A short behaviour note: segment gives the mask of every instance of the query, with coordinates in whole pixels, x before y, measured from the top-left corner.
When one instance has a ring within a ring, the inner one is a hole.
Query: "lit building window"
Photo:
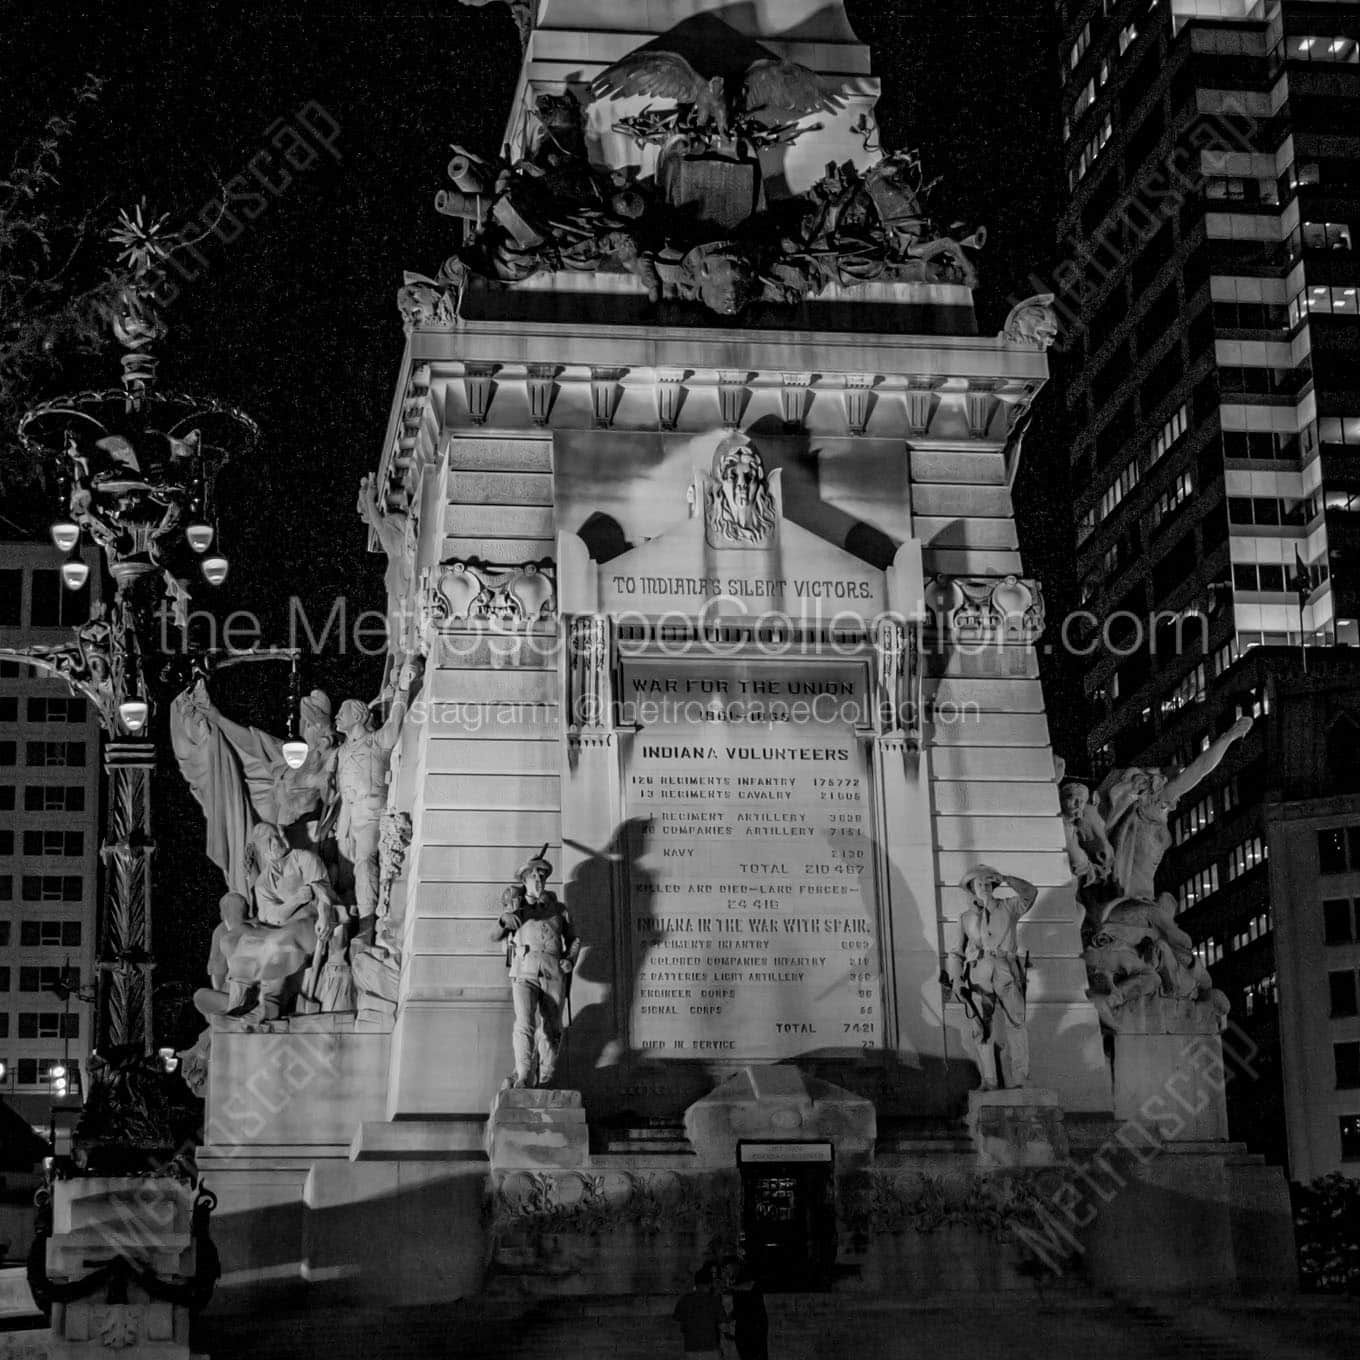
[[[1180,812],[1177,816],[1173,829],[1176,844],[1183,844],[1214,821],[1216,813],[1214,796],[1212,794],[1201,799],[1191,807]]]
[[[1090,107],[1094,101],[1096,90],[1095,81],[1093,77],[1082,90],[1073,108],[1072,117],[1074,122],[1080,119]]]
[[[1190,908],[1205,899],[1219,888],[1219,875],[1217,863],[1197,872],[1182,882],[1177,895],[1182,910]]]
[[[1089,171],[1101,152],[1111,139],[1113,131],[1112,117],[1107,115],[1096,132],[1092,136],[1083,148],[1076,165],[1072,169],[1069,175],[1069,187],[1074,189]]]
[[[1263,838],[1255,834],[1233,848],[1229,853],[1227,864],[1227,879],[1232,881],[1253,869],[1268,858],[1268,848]]]
[[[1089,20],[1069,49],[1068,60],[1069,69],[1075,69],[1089,47],[1091,36],[1091,29]]]
[[[1214,655],[1212,662],[1213,675],[1218,676],[1228,669],[1238,659],[1240,654],[1237,639],[1235,638],[1221,646]]]
[[[1161,715],[1165,717],[1189,705],[1203,700],[1206,691],[1207,675],[1205,664],[1200,663],[1181,680],[1171,694],[1161,700],[1160,709]]]
[[[1360,296],[1355,285],[1318,285],[1307,285],[1298,292],[1289,304],[1289,317],[1291,326],[1298,324],[1304,314],[1321,314],[1353,317],[1360,316],[1360,305],[1357,300]]]
[[[1303,246],[1307,249],[1320,250],[1324,249],[1346,252],[1352,251],[1352,237],[1350,224],[1342,222],[1330,222],[1304,221],[1301,225],[1301,238]]]
[[[1324,444],[1342,444],[1360,446],[1360,415],[1348,417],[1321,417],[1318,422],[1318,440]]]
[[[1193,494],[1192,473],[1187,469],[1178,475],[1167,490],[1157,500],[1152,507],[1151,522],[1153,529],[1159,528],[1166,519]]]
[[[1292,36],[1285,41],[1288,59],[1312,62],[1335,62],[1355,64],[1360,61],[1360,51],[1354,38],[1343,36]]]
[[[1151,468],[1180,438],[1188,427],[1188,404],[1182,406],[1165,424],[1162,429],[1149,445],[1146,467]]]

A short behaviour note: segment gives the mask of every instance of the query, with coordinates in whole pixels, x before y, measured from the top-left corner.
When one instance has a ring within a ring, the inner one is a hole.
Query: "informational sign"
[[[623,784],[630,827],[629,916],[634,982],[630,1025],[634,1046],[652,1058],[775,1060],[809,1052],[878,1046],[882,1039],[870,785],[860,736],[869,704],[863,663],[705,659],[624,663],[623,709],[641,728],[628,743]]]
[[[804,1162],[822,1162],[829,1163],[833,1161],[833,1146],[830,1142],[789,1141],[759,1142],[741,1139],[737,1144],[738,1164]]]

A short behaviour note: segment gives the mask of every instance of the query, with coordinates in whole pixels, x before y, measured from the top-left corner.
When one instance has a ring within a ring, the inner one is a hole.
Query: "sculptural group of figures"
[[[285,759],[282,739],[230,720],[216,708],[201,675],[171,705],[171,737],[177,761],[206,817],[208,857],[221,869],[227,890],[220,903],[220,922],[213,934],[208,969],[210,984],[196,993],[195,1004],[204,1016],[228,1016],[253,1024],[299,1013],[354,1010],[357,998],[371,997],[388,1006],[395,1002],[398,943],[385,927],[391,873],[382,873],[381,862],[395,863],[410,828],[386,813],[388,771],[418,673],[408,663],[385,689],[387,717],[377,725],[363,701],[347,699],[333,717],[329,698],[317,689],[302,701],[300,729],[308,753],[296,768]]]
[[[1173,839],[1168,818],[1182,798],[1218,766],[1232,744],[1248,733],[1253,720],[1242,717],[1179,774],[1141,767],[1114,771],[1094,794],[1090,783],[1075,777],[1061,780],[1060,795],[1069,859],[1078,884],[1077,896],[1085,911],[1082,936],[1092,999],[1109,1029],[1123,1029],[1136,1010],[1146,1010],[1154,998],[1164,998],[1183,1012],[1181,1019],[1217,1028],[1228,1009],[1227,997],[1215,989],[1190,937],[1176,922],[1177,901],[1170,893],[1155,891],[1155,873]]]
[[[534,128],[521,160],[493,163],[458,148],[448,171],[454,187],[437,195],[437,210],[465,221],[465,238],[434,280],[410,274],[398,302],[410,325],[451,321],[468,274],[513,283],[545,270],[630,272],[643,281],[651,298],[695,301],[718,314],[736,315],[752,302],[797,303],[828,285],[891,281],[959,282],[972,286],[976,275],[963,247],[983,244],[983,231],[963,241],[934,230],[925,214],[919,164],[910,153],[887,154],[863,172],[849,162],[829,165],[825,176],[804,194],[779,198],[770,194],[760,152],[820,127],[800,120],[841,109],[845,101],[806,68],[780,58],[709,14],[685,21],[607,68],[591,84],[585,106],[572,93],[539,97]],[[616,134],[659,148],[654,172],[646,177],[593,165],[587,152],[586,106],[632,96],[666,100],[612,124]]]
[[[1091,783],[1075,777],[1060,779],[1060,798],[1069,859],[1083,910],[1082,940],[1092,1000],[1106,1027],[1117,1032],[1135,1023],[1154,1030],[1171,1022],[1195,1030],[1220,1028],[1229,1008],[1227,998],[1215,988],[1190,936],[1175,922],[1177,900],[1153,887],[1157,869],[1172,840],[1168,817],[1182,798],[1219,765],[1231,745],[1250,730],[1251,718],[1242,718],[1179,774],[1140,768],[1113,771],[1094,796]],[[1019,953],[1017,926],[1039,895],[1032,884],[982,864],[971,869],[961,883],[972,899],[960,918],[957,940],[946,955],[944,980],[963,1009],[969,1045],[979,1066],[983,1089],[1025,1086],[1030,1072],[1025,1000],[1028,958]],[[1162,1013],[1149,1023],[1148,1008],[1157,1007]]]

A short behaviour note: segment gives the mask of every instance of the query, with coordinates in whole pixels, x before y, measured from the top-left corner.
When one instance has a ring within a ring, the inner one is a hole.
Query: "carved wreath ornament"
[[[429,604],[432,622],[436,624],[483,621],[494,621],[504,626],[523,626],[553,617],[556,612],[556,566],[548,560],[515,566],[492,565],[470,560],[455,560],[440,565],[427,574]]]

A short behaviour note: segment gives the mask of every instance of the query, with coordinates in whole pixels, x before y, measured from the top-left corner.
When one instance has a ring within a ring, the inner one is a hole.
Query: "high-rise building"
[[[1299,645],[1351,648],[1360,637],[1360,4],[1184,0],[1068,0],[1062,6],[1063,133],[1069,190],[1058,279],[1067,313],[1066,370],[1081,607],[1064,640],[1087,660],[1086,688],[1096,714],[1088,749],[1093,768],[1184,765],[1244,713],[1265,719],[1172,818],[1173,843],[1157,886],[1176,895],[1184,924],[1259,1046],[1256,1082],[1238,1084],[1237,1133],[1262,1151],[1286,1155],[1284,1105],[1290,1105],[1287,1151],[1293,1175],[1360,1170],[1360,1139],[1341,1130],[1360,1115],[1360,1094],[1332,1062],[1333,1028],[1355,1023],[1326,1008],[1327,977],[1296,966],[1324,946],[1324,907],[1316,860],[1295,854],[1286,875],[1270,859],[1299,829],[1306,784],[1329,805],[1308,836],[1360,821],[1360,803],[1326,762],[1356,737],[1337,701],[1360,672],[1338,655],[1329,707],[1302,678]],[[1320,727],[1317,746],[1282,768],[1304,713]],[[1319,1005],[1289,988],[1321,989]],[[1267,714],[1272,701],[1295,715]]]
[[[100,730],[87,704],[56,679],[11,658],[0,658],[0,1058],[6,1067],[0,1093],[35,1125],[48,1128],[53,1096],[61,1091],[53,1069],[67,1068],[68,1106],[72,1107],[80,1078],[88,1073],[93,1015],[80,996],[95,978],[100,782]],[[25,648],[70,644],[72,625],[87,620],[98,573],[79,592],[63,589],[55,553],[49,544],[7,542],[0,549],[0,647]]]

